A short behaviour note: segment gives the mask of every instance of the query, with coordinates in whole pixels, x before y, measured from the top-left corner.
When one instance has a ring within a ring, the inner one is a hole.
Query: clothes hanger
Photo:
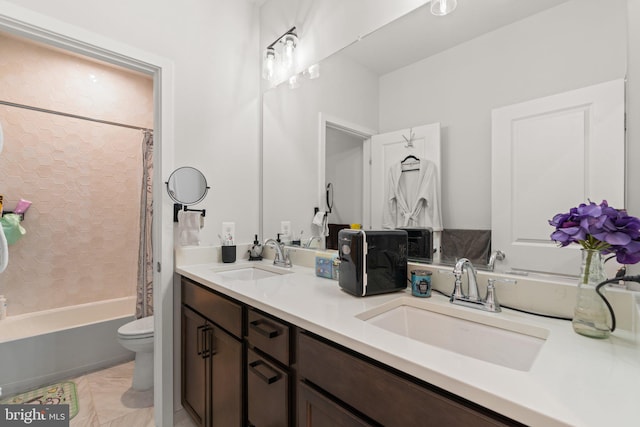
[[[418,162],[420,162],[420,159],[413,155],[409,155],[405,157],[401,162],[402,163],[406,162],[408,160],[412,159]]]
[[[407,155],[401,162],[401,172],[417,171],[420,170],[420,159],[414,155]],[[412,160],[410,162],[406,163],[408,160]]]

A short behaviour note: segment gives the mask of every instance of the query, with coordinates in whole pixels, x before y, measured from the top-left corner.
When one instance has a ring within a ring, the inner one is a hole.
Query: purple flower
[[[606,254],[615,254],[617,261],[622,264],[634,264],[640,262],[640,219],[628,215],[625,209],[619,210],[609,206],[605,199],[599,205],[590,201],[586,204],[581,204],[577,207],[571,208],[569,212],[556,214],[548,223],[557,229],[551,234],[551,239],[559,243],[561,247],[567,246],[572,243],[577,243],[586,249],[594,249]]]

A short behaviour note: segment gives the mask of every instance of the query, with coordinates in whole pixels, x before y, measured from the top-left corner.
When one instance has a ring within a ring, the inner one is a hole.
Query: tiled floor
[[[133,374],[133,362],[129,362],[89,374],[71,380],[76,383],[79,402],[79,412],[70,422],[70,427],[154,427],[153,404],[153,389],[146,391],[136,391],[130,388]]]
[[[134,362],[132,361],[91,373],[69,380],[76,383],[79,407],[78,413],[70,422],[70,427],[154,427],[153,389],[146,391],[136,391],[131,388],[133,374]],[[174,427],[196,427],[184,410],[179,410],[174,416]]]

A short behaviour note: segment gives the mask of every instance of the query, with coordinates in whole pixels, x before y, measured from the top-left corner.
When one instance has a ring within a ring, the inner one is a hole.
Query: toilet
[[[123,347],[136,353],[134,365],[134,373],[132,387],[135,390],[147,390],[153,386],[153,357],[154,335],[154,316],[148,316],[128,323],[122,326],[118,330],[118,340]]]

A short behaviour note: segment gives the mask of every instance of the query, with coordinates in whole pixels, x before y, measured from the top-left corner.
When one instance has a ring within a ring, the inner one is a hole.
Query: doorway
[[[154,156],[155,160],[153,194],[154,200],[154,223],[153,228],[154,268],[155,323],[154,364],[154,400],[156,424],[162,426],[173,425],[173,404],[166,404],[173,401],[173,252],[173,241],[171,217],[171,203],[163,193],[163,179],[173,167],[173,66],[171,61],[153,54],[128,47],[115,41],[54,19],[35,14],[26,9],[11,7],[0,13],[0,31],[6,32],[135,71],[148,74],[153,77],[154,109],[153,129],[155,133]]]

